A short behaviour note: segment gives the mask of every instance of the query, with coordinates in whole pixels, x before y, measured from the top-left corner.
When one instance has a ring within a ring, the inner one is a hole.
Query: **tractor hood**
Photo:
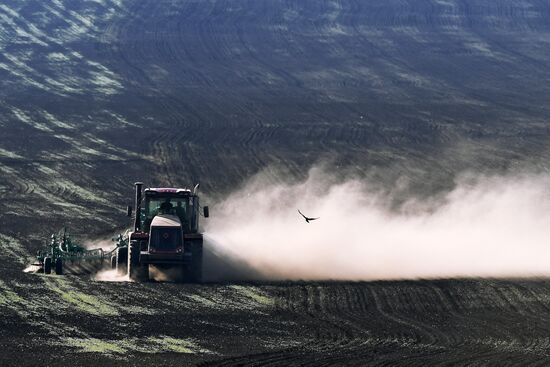
[[[161,214],[154,217],[151,223],[151,227],[181,227],[181,223],[179,218],[178,217],[174,215],[165,214]]]

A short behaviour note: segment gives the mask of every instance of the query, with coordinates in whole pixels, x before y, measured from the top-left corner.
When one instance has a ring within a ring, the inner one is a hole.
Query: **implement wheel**
[[[62,275],[63,273],[63,262],[62,258],[57,258],[55,262],[55,273],[58,275]]]
[[[48,257],[45,257],[43,261],[44,274],[51,274],[52,266],[52,258]]]

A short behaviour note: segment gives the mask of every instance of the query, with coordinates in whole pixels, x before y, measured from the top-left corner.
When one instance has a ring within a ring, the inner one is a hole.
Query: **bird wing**
[[[306,219],[308,218],[298,209],[298,212]]]
[[[310,220],[316,220],[321,218],[319,217],[315,217],[317,218],[307,218]]]

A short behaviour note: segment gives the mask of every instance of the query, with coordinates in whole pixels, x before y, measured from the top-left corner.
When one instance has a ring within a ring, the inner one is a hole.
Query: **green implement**
[[[51,274],[53,269],[57,275],[63,274],[65,269],[75,272],[91,272],[111,265],[111,259],[113,254],[121,247],[127,247],[128,239],[127,235],[120,234],[115,238],[111,239],[117,244],[114,248],[109,250],[105,250],[101,248],[95,248],[89,249],[79,243],[71,237],[65,228],[56,234],[52,234],[49,241],[44,248],[38,251],[36,257],[36,261],[33,265],[38,267],[44,274]]]

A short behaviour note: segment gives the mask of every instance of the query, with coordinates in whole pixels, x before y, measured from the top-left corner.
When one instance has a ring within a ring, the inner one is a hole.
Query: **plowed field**
[[[542,0],[81,0],[2,0],[0,12],[0,366],[51,365],[296,365],[469,365],[549,365],[550,287],[545,280],[496,280],[478,279],[353,282],[221,282],[199,285],[160,283],[98,282],[88,275],[46,276],[22,272],[47,237],[65,225],[83,239],[102,239],[126,229],[125,207],[132,199],[132,183],[139,180],[151,186],[188,186],[200,181],[204,200],[215,217],[217,202],[259,171],[272,182],[304,179],[310,167],[322,161],[332,172],[352,172],[384,187],[406,182],[410,196],[431,197],[452,188],[457,175],[465,171],[482,174],[549,171],[550,3]]]

